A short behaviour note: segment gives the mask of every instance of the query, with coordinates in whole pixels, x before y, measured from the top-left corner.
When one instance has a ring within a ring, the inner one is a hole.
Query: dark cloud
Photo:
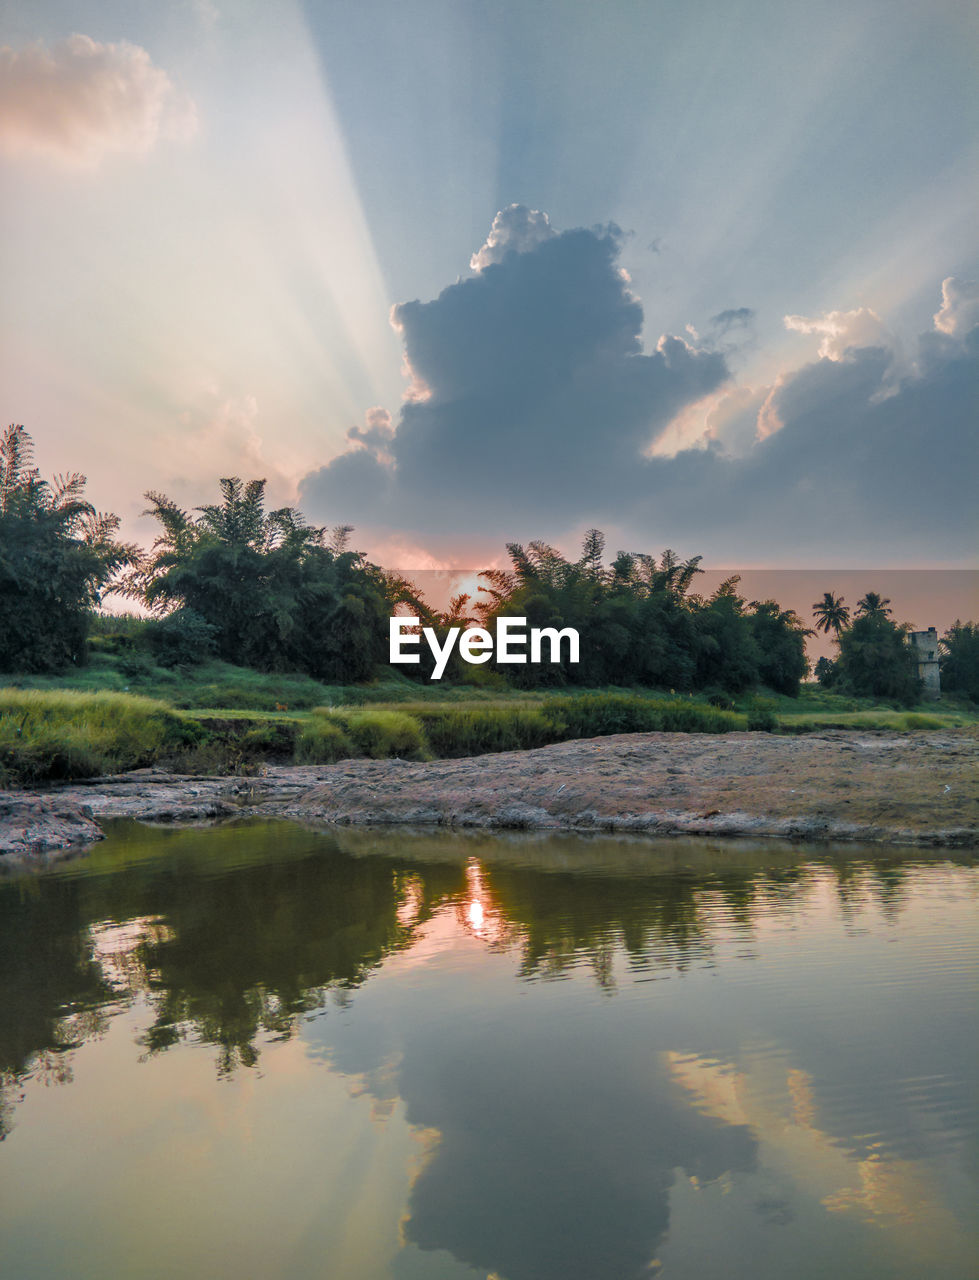
[[[359,431],[353,441],[358,447],[304,479],[302,499],[313,511],[329,511],[331,518],[422,529],[462,520],[495,533],[509,513],[531,508],[566,522],[593,502],[616,503],[622,475],[634,470],[644,451],[680,410],[717,388],[728,376],[723,355],[694,349],[678,338],[666,337],[647,355],[640,342],[644,312],[617,263],[621,233],[612,228],[551,233],[522,253],[511,250],[470,278],[448,287],[432,303],[412,302],[396,307],[392,318],[402,334],[413,387],[394,436],[386,445],[391,461],[386,462]]]
[[[651,445],[677,415],[720,388],[729,376],[721,335],[751,326],[753,311],[740,307],[716,314],[705,348],[666,336],[647,354],[640,343],[644,312],[617,263],[622,234],[614,228],[533,235],[545,225],[509,210],[496,239],[502,244],[511,225],[530,247],[508,250],[428,303],[409,302],[394,309],[413,385],[395,431],[385,418],[348,434],[354,448],[304,479],[301,501],[318,519],[397,529],[449,551],[454,536],[543,537],[559,542],[592,523],[607,528],[624,544],[648,549],[669,543],[725,561],[805,555],[813,564],[828,557],[893,562],[897,557],[962,559],[974,541],[975,417],[979,327],[962,336],[960,295],[946,287],[944,316],[956,301],[956,321],[922,336],[914,372],[900,378],[894,349],[833,341],[822,358],[782,376],[773,388],[734,388],[737,403],[705,408],[705,424],[730,418],[741,456],[732,456],[717,441],[670,456],[649,456]],[[766,438],[753,440],[752,414]],[[806,328],[823,333],[833,316]]]
[[[964,343],[934,342],[928,334],[918,372],[893,385],[891,352],[880,348],[851,349],[842,360],[822,359],[785,377],[767,400],[768,414],[783,425],[737,460],[715,450],[658,461],[647,477],[651,492],[662,494],[660,509],[676,530],[692,540],[723,530],[741,555],[808,552],[816,562],[823,554],[884,560],[921,558],[963,559],[976,544],[974,487],[979,459],[975,427],[979,388],[979,328],[975,328]]]
[[[714,331],[719,334],[723,334],[734,328],[744,328],[754,320],[755,313],[751,308],[745,307],[725,310],[710,318],[710,323]]]

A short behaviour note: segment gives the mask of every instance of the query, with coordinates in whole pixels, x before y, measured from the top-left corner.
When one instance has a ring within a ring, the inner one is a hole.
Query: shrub
[[[905,729],[914,730],[935,730],[945,727],[944,722],[939,718],[922,714],[909,713],[902,716],[902,724]]]
[[[546,716],[540,708],[529,706],[422,706],[412,707],[413,714],[420,721],[432,751],[439,757],[460,757],[492,752],[534,748],[563,738],[563,723],[553,717]]]
[[[348,711],[330,713],[341,725],[354,747],[354,753],[377,759],[390,757],[425,758],[428,753],[424,732],[420,721],[415,717],[402,711],[370,707]]]
[[[704,733],[714,734],[730,732],[745,728],[745,718],[730,711],[717,709],[697,702],[678,702],[664,703],[661,709],[662,720],[661,729],[667,732]]]
[[[816,679],[823,688],[830,689],[837,683],[838,675],[837,665],[832,659],[822,656],[817,661],[814,672]]]
[[[562,724],[564,731],[561,736],[567,738],[581,738],[621,733],[659,730],[662,726],[661,703],[639,698],[629,694],[591,694],[578,697],[556,697],[549,700],[543,708],[544,714],[551,720]]]
[[[722,691],[713,691],[707,694],[707,701],[710,706],[722,710],[735,710],[735,705],[734,700],[726,693]]]
[[[324,717],[317,717],[304,725],[296,740],[294,754],[295,763],[326,764],[355,755],[354,745],[338,723]]]
[[[191,607],[177,609],[166,617],[146,621],[143,633],[144,640],[161,666],[187,665],[200,663],[213,656],[216,651],[217,628]]]
[[[627,694],[596,694],[579,697],[560,697],[549,700],[543,709],[545,715],[561,721],[566,729],[562,736],[568,738],[599,736],[620,733],[663,731],[721,733],[745,727],[744,718],[730,711],[711,707],[704,703],[681,700],[650,700]]]
[[[772,700],[763,698],[752,698],[747,705],[747,727],[749,731],[759,731],[772,732],[778,729],[778,720],[776,714],[776,705]]]

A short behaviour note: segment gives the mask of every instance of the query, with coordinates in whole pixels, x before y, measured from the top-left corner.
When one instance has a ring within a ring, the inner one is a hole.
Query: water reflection
[[[726,1275],[917,1275],[939,1249],[949,1276],[969,1274],[965,1213],[976,1124],[967,1088],[975,1055],[967,922],[974,919],[976,872],[972,857],[930,865],[880,853],[857,863],[844,852],[815,860],[789,848],[666,844],[655,854],[638,840],[381,835],[353,831],[330,837],[268,823],[199,830],[156,830],[123,824],[90,856],[43,875],[0,881],[0,1063],[4,1133],[0,1177],[27,1179],[33,1143],[53,1138],[25,1101],[46,1085],[69,1084],[89,1045],[103,1042],[120,1063],[110,1091],[130,1130],[139,1118],[141,1069],[173,1061],[173,1106],[180,1107],[181,1053],[198,1045],[212,1054],[213,1078],[262,1102],[284,1084],[264,1159],[269,1222],[285,1209],[273,1175],[287,1165],[308,1169],[302,1189],[342,1185],[357,1224],[339,1272],[313,1262],[330,1239],[296,1238],[294,1275],[550,1278],[710,1273],[724,1256]],[[369,1106],[366,1131],[341,1104],[328,1135],[282,1117],[317,1114],[327,1077]],[[370,1179],[336,1143],[341,1111],[355,1150],[376,1150]],[[368,1246],[383,1222],[401,1232],[382,1265]],[[202,1121],[216,1151],[231,1139]],[[392,1170],[379,1191],[381,1147]],[[103,1259],[76,1274],[108,1274]],[[244,1176],[229,1154],[228,1179]]]

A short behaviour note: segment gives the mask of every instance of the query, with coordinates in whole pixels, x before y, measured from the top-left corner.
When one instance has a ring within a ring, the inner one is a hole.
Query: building
[[[924,631],[911,632],[909,639],[916,652],[918,667],[918,675],[923,683],[923,695],[926,699],[937,700],[940,696],[940,676],[938,638],[936,628],[932,627]]]

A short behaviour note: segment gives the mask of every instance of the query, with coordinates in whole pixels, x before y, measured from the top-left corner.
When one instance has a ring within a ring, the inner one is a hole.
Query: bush
[[[934,730],[946,727],[944,722],[939,718],[923,714],[907,713],[902,718],[902,724],[905,729],[912,730]]]
[[[960,694],[979,705],[979,624],[956,620],[952,627],[941,638],[941,682],[943,691]]]
[[[582,738],[620,733],[653,731],[661,728],[661,704],[626,694],[593,694],[577,697],[556,697],[549,700],[544,708],[544,714],[553,721],[560,721],[565,731],[560,735],[565,738]]]
[[[836,664],[839,688],[845,693],[863,697],[892,700],[908,707],[920,699],[921,683],[917,674],[917,658],[906,638],[907,628],[895,624],[882,611],[873,611],[856,617],[851,627],[841,632],[839,640],[840,654]]]
[[[707,701],[710,706],[722,710],[735,710],[735,705],[734,700],[726,693],[722,691],[712,691],[707,696]]]
[[[354,745],[338,723],[324,717],[318,717],[303,726],[295,744],[294,758],[297,763],[325,764],[355,755]]]
[[[42,692],[7,689],[0,690],[0,781],[22,786],[44,781],[90,777],[149,765],[168,750],[191,745],[202,737],[201,729],[163,704],[144,697],[107,692],[91,694],[64,690]]]
[[[732,712],[712,708],[702,703],[677,701],[663,704],[661,708],[661,731],[668,732],[701,733],[717,734],[745,729],[745,718]]]
[[[417,718],[402,711],[377,708],[365,708],[350,711],[328,712],[344,729],[354,748],[354,753],[377,759],[396,757],[423,759],[428,755],[423,726]]]
[[[492,752],[534,748],[562,739],[564,726],[553,717],[546,716],[540,708],[529,706],[428,706],[422,704],[412,708],[412,713],[421,723],[432,751],[439,757],[460,757]]]
[[[185,607],[176,610],[164,618],[147,620],[143,632],[143,638],[161,666],[168,667],[201,663],[214,655],[216,651],[217,628],[194,609]]]
[[[832,659],[822,656],[817,660],[814,673],[817,680],[824,689],[832,689],[837,682],[838,676],[837,664]]]
[[[747,727],[749,731],[759,731],[772,732],[778,729],[778,720],[776,714],[776,705],[772,700],[763,698],[752,698],[747,705]]]
[[[545,715],[563,723],[565,731],[561,736],[565,738],[589,737],[620,733],[649,732],[693,732],[722,733],[746,727],[744,718],[726,710],[715,708],[700,702],[644,699],[631,694],[594,694],[581,697],[559,697],[548,700],[543,709]]]

